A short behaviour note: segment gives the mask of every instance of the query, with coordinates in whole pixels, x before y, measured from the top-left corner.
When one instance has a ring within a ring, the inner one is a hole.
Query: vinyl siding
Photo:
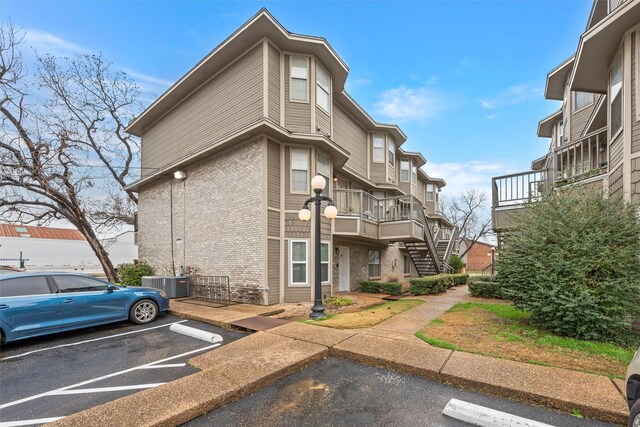
[[[202,150],[223,136],[262,117],[263,105],[262,46],[259,45],[203,86],[150,127],[143,132],[141,153],[143,171],[148,174],[155,172],[154,168],[161,168]]]
[[[267,206],[270,207],[279,209],[280,207],[281,196],[280,187],[280,145],[277,143],[272,141],[268,141],[267,153],[268,157],[267,162],[268,167],[267,170]]]
[[[294,132],[311,133],[311,106],[310,102],[291,102],[289,90],[290,82],[290,55],[285,55],[284,85],[285,99],[285,127],[289,130]],[[310,99],[310,92],[308,97]]]
[[[424,206],[425,200],[425,183],[418,178],[418,184],[415,195],[420,201]]]
[[[618,196],[623,197],[623,165],[621,164],[617,169],[610,174],[609,181],[609,196],[611,197]]]
[[[570,121],[570,127],[571,125],[570,134],[571,141],[579,139],[583,134],[588,121],[592,114],[594,109],[600,98],[600,95],[595,95],[595,102],[588,106],[576,112],[572,113]],[[574,102],[573,93],[572,94],[572,102]]]
[[[267,213],[268,222],[268,226],[267,228],[269,236],[274,237],[280,237],[280,213],[275,211],[269,210]]]
[[[316,126],[317,128],[316,132],[320,132],[326,135],[331,136],[331,132],[330,117],[325,110],[318,106],[316,106]]]
[[[267,245],[268,252],[267,256],[268,280],[269,293],[268,294],[268,304],[275,304],[279,303],[280,293],[280,240],[269,239]]]
[[[623,156],[623,143],[624,137],[622,132],[610,146],[610,150],[609,153],[610,159],[609,163],[610,167],[614,167],[622,160]]]
[[[273,45],[269,44],[268,55],[268,113],[268,117],[279,124],[280,120],[280,53]]]
[[[631,105],[632,129],[631,140],[632,148],[631,146],[632,153],[640,152],[640,121],[636,120],[637,116],[638,101],[637,86],[638,59],[637,56],[637,45],[640,41],[638,39],[639,32],[637,32],[632,35],[632,53],[631,55],[632,59],[631,70],[632,68],[631,77]]]
[[[336,143],[350,153],[349,158],[345,164],[362,176],[367,177],[367,168],[368,134],[365,129],[361,126],[342,109],[335,103],[333,103],[334,127],[334,133],[333,138]],[[384,176],[381,182],[384,182]],[[384,175],[384,169],[382,168],[383,173]]]

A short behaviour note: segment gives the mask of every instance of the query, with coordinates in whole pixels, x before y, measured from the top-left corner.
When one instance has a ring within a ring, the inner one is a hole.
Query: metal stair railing
[[[437,251],[431,231],[425,214],[423,209],[419,209],[419,219],[423,223],[424,238],[428,251],[429,255],[433,261],[434,269],[436,270],[436,274],[440,273],[440,262]]]
[[[450,237],[443,259],[441,261],[447,265],[450,260],[455,242],[459,236],[459,227],[455,226],[453,232]]]

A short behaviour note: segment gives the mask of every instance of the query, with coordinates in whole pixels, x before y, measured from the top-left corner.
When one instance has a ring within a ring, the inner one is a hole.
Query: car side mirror
[[[118,288],[116,286],[112,284],[108,284],[106,289],[107,293],[111,293]]]

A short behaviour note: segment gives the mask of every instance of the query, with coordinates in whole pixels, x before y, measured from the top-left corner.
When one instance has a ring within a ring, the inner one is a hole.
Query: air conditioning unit
[[[157,289],[164,290],[164,282],[165,276],[143,276],[141,280],[141,286],[144,287],[153,288]]]
[[[189,296],[189,287],[190,281],[188,276],[179,276],[175,277],[171,276],[144,276],[142,279],[142,286],[162,290],[166,293],[169,298],[180,298]]]

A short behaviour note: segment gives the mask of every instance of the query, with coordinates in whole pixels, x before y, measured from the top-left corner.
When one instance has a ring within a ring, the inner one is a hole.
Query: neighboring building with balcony
[[[493,178],[493,229],[498,232],[509,230],[509,215],[529,202],[536,201],[543,191],[564,186],[587,186],[594,191],[602,191],[611,196],[619,196],[635,203],[640,203],[640,99],[638,95],[640,66],[640,0],[595,0],[585,32],[581,35],[576,53],[547,74],[545,98],[562,102],[558,110],[538,123],[538,136],[551,139],[547,154],[533,161],[531,171]]]
[[[429,177],[421,168],[427,163],[423,155],[401,149],[407,138],[398,126],[378,123],[343,90],[349,68],[324,38],[289,33],[264,8],[196,65],[131,123],[126,131],[141,137],[142,178],[130,186],[139,193],[138,232],[140,258],[148,261],[159,274],[175,274],[183,267],[192,274],[229,276],[234,300],[263,304],[312,300],[314,269],[313,240],[321,237],[323,295],[355,289],[359,281],[380,278],[391,272],[410,277],[434,274],[447,270],[457,233],[438,208],[438,194],[445,181]],[[324,176],[329,184],[324,193],[334,198],[339,214],[335,220],[322,219],[321,236],[315,236],[310,223],[298,220],[298,212],[311,193],[310,180],[317,174]]]

